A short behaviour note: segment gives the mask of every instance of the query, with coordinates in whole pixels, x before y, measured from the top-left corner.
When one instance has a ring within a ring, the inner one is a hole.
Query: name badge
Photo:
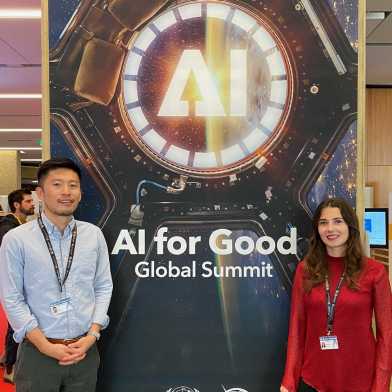
[[[338,340],[336,336],[321,336],[320,339],[320,344],[321,350],[336,350],[339,348],[338,344]]]
[[[56,316],[64,313],[72,309],[73,309],[71,303],[71,298],[69,297],[62,299],[51,304],[50,305],[50,310],[52,314],[52,315]]]

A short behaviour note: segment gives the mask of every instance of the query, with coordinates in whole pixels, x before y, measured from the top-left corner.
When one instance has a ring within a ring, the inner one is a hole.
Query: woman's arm
[[[306,332],[306,317],[304,301],[303,278],[304,262],[301,262],[298,266],[295,275],[294,284],[292,289],[291,308],[289,333],[285,372],[282,382],[281,391],[284,392],[296,392],[301,374]]]
[[[389,392],[389,387],[391,379],[392,365],[392,299],[391,290],[387,274],[385,269],[380,263],[375,279],[373,291],[374,308],[376,323],[376,337],[377,341],[376,348],[376,354],[375,373],[372,388],[372,392]]]

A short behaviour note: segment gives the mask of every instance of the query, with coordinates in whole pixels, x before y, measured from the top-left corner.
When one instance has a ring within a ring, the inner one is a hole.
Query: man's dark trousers
[[[25,339],[19,346],[18,356],[15,366],[15,376],[16,392],[95,392],[97,377],[97,372],[100,360],[98,350],[95,343],[89,350],[85,358],[76,364],[63,366],[58,364],[58,361],[41,353],[34,345]]]

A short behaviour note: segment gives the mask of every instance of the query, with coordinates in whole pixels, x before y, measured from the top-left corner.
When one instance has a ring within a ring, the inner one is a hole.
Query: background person
[[[26,189],[19,189],[12,192],[8,195],[8,202],[11,213],[9,213],[0,218],[0,246],[4,235],[10,230],[26,222],[27,216],[34,215],[34,204],[32,196],[32,192]]]
[[[95,392],[99,356],[95,342],[100,336],[100,330],[109,323],[107,312],[112,290],[112,282],[107,247],[102,233],[99,228],[89,223],[74,220],[73,215],[81,199],[80,168],[70,159],[53,159],[45,162],[39,167],[37,195],[44,204],[43,213],[34,220],[12,230],[5,235],[0,250],[0,298],[14,331],[14,339],[20,343],[15,372],[16,391],[43,392],[69,391],[76,392]]]
[[[12,192],[8,195],[8,202],[11,213],[7,214],[4,216],[0,217],[0,245],[1,245],[3,237],[8,231],[26,222],[27,216],[34,215],[34,205],[31,191],[24,189],[19,189]],[[3,377],[5,382],[13,382],[13,369],[16,359],[18,345],[13,338],[13,331],[9,324],[8,325],[5,343],[4,366],[5,368]]]
[[[298,265],[293,286],[289,335],[285,374],[282,381],[281,392],[314,391],[342,392],[346,391],[365,392],[389,392],[392,362],[392,304],[390,284],[384,266],[374,260],[364,257],[361,246],[358,220],[353,210],[344,200],[335,198],[326,200],[318,206],[313,218],[313,233],[309,251],[305,259]],[[372,320],[373,310],[375,314],[377,338],[373,337]]]

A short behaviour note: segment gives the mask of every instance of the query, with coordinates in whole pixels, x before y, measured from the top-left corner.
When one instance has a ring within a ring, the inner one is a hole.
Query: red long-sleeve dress
[[[338,337],[339,350],[321,350],[319,338],[326,335],[327,319],[325,286],[321,284],[313,288],[308,294],[303,289],[304,261],[298,265],[292,292],[290,327],[285,374],[282,383],[290,392],[296,392],[300,377],[309,385],[321,392],[389,392],[392,363],[392,294],[387,274],[383,265],[371,259],[366,258],[364,268],[359,279],[360,290],[351,290],[344,283],[337,300],[332,334]],[[344,267],[343,258],[327,257],[328,263],[331,295],[332,299]],[[373,309],[375,313],[377,340],[372,334],[372,319]]]

